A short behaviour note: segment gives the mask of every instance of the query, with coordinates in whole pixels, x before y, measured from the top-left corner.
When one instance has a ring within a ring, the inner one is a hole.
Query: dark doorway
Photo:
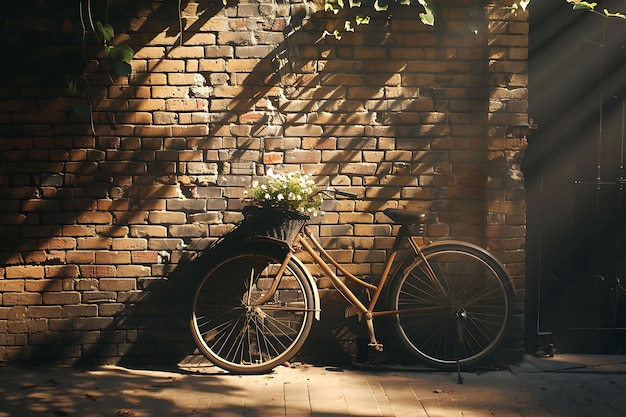
[[[532,1],[530,12],[529,115],[539,127],[529,138],[529,147],[523,164],[527,180],[528,206],[526,332],[527,350],[532,352],[552,342],[560,352],[580,352],[611,353],[626,352],[626,190],[625,153],[626,81],[626,20],[605,18],[585,11],[575,11],[563,0]],[[598,10],[623,8],[623,2],[599,2]]]

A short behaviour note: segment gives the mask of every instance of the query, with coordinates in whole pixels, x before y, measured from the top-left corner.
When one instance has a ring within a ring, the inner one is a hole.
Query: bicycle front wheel
[[[480,248],[460,243],[434,244],[424,249],[425,262],[419,257],[400,268],[394,277],[390,293],[390,308],[401,311],[395,317],[395,325],[403,341],[412,353],[433,366],[445,369],[453,369],[458,362],[465,366],[475,364],[485,359],[497,346],[502,339],[512,314],[514,293],[510,279],[501,264],[487,252]]]
[[[303,344],[311,328],[314,312],[312,287],[294,261],[290,260],[281,278],[276,276],[284,257],[265,253],[241,253],[233,256],[221,262],[206,275],[197,288],[193,301],[191,325],[193,337],[201,353],[215,365],[233,373],[244,374],[264,373],[292,358]],[[273,291],[270,297],[266,297],[267,291]],[[263,296],[265,301],[259,302]]]

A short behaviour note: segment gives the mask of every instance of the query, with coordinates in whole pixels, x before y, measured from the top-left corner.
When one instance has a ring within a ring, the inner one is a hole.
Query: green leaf
[[[334,13],[332,14],[337,14],[339,12],[339,8],[336,3],[325,3],[324,7],[324,11],[331,11]]]
[[[427,25],[434,26],[435,22],[435,18],[432,7],[429,4],[426,0],[418,0],[420,4],[424,7],[425,13],[420,13],[419,15],[420,19],[423,23]]]
[[[97,29],[104,40],[105,43],[109,42],[114,36],[114,31],[113,27],[109,24],[103,25],[99,20],[96,24]]]
[[[375,4],[374,5],[374,9],[377,11],[386,11],[388,8],[388,4],[386,0],[376,0]],[[381,3],[382,1],[382,5]]]
[[[626,19],[626,15],[625,15],[621,13],[614,13],[610,12],[606,9],[604,9],[604,12],[607,17],[615,17],[619,18]]]
[[[132,69],[129,63],[118,61],[113,61],[111,65],[110,71],[113,76],[123,76],[128,77],[131,75]]]
[[[134,56],[134,50],[126,44],[122,44],[118,46],[110,48],[109,55],[112,60],[126,63],[130,64]]]
[[[420,19],[422,22],[423,23],[430,26],[434,26],[434,17],[432,14],[424,13],[420,13],[419,15]]]
[[[87,95],[89,87],[89,83],[85,76],[79,75],[80,76],[68,77],[67,84],[68,92],[72,95],[83,97]]]
[[[579,9],[588,10],[594,10],[597,5],[597,3],[590,3],[585,1],[579,0],[567,0],[567,2],[573,5],[573,9],[576,10],[581,10]]]

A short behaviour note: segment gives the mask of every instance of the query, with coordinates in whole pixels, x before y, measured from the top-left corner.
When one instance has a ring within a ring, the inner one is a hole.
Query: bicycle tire
[[[267,373],[277,366],[291,359],[298,351],[306,339],[311,328],[314,315],[312,286],[294,261],[290,260],[281,278],[277,289],[273,296],[263,304],[253,305],[276,278],[276,273],[284,258],[284,253],[278,254],[270,249],[259,251],[243,252],[229,257],[220,262],[207,273],[196,289],[192,304],[191,326],[193,337],[200,352],[213,364],[232,373],[241,374],[256,374]]]
[[[510,279],[503,266],[489,253],[478,247],[461,243],[445,243],[423,248],[424,255],[440,282],[442,290],[438,290],[426,273],[425,263],[419,256],[399,268],[393,278],[390,293],[390,307],[395,310],[415,309],[394,315],[395,327],[407,348],[418,358],[435,367],[448,370],[454,369],[459,364],[465,366],[475,365],[488,357],[503,339],[512,315],[514,292]]]

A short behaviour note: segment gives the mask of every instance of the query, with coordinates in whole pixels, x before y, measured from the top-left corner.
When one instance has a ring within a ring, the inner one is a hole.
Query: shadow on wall
[[[141,88],[152,84],[150,66],[136,75],[126,89],[107,82],[94,87],[94,97],[104,96],[106,89],[120,95],[111,100],[94,101],[95,137],[86,121],[69,114],[70,100],[56,97],[57,90],[27,101],[25,111],[13,113],[11,123],[1,125],[3,164],[0,173],[11,180],[2,190],[3,215],[1,260],[14,287],[4,287],[2,298],[14,338],[28,338],[28,356],[41,361],[77,358],[81,365],[122,361],[149,363],[169,361],[176,363],[194,350],[187,321],[192,289],[212,258],[206,247],[240,218],[241,191],[248,185],[256,162],[305,165],[312,174],[327,177],[336,185],[348,186],[358,154],[364,149],[373,149],[382,137],[396,140],[417,157],[370,161],[368,174],[384,185],[386,176],[398,176],[393,187],[358,196],[370,200],[372,209],[398,194],[403,186],[415,186],[416,177],[426,172],[431,137],[449,135],[449,124],[415,119],[421,110],[436,110],[436,88],[454,82],[453,73],[436,79],[433,88],[415,87],[413,100],[388,98],[406,69],[418,48],[405,47],[385,16],[339,41],[319,36],[328,19],[321,13],[308,20],[305,7],[288,6],[285,27],[275,29],[286,38],[247,73],[232,74],[231,85],[238,87],[239,95],[220,98],[228,102],[220,112],[213,112],[208,102],[216,97],[194,96],[197,112],[182,108],[191,117],[203,112],[210,118],[184,127],[179,119],[170,123],[141,125],[145,113],[162,110],[150,108],[149,100],[141,98]],[[127,43],[136,51],[147,49],[160,34],[175,38],[165,56],[145,60],[155,67],[175,53],[178,40],[192,39],[222,8],[220,1],[198,1],[196,18],[184,22],[186,31],[180,35],[176,0],[162,0],[151,14],[140,8],[141,2],[130,2],[139,16]],[[347,320],[336,323],[343,307],[330,295],[323,300],[329,307],[312,338],[326,340],[328,351],[346,354],[348,344],[361,337],[361,325]],[[307,161],[306,151],[338,151],[327,160]],[[438,46],[438,35],[425,27],[422,42],[433,48]],[[182,172],[181,167],[197,162],[211,167],[208,171]],[[235,137],[232,150],[216,144],[215,137]],[[37,141],[42,137],[48,142],[44,157],[40,157]],[[225,165],[241,161],[248,163],[245,168],[225,169]],[[42,124],[33,123],[32,114],[46,115]],[[288,137],[307,137],[294,146]],[[389,51],[407,55],[387,60]],[[219,176],[237,180],[220,185]],[[309,343],[304,350],[313,353],[318,348]],[[442,196],[428,195],[425,200],[443,200]],[[238,191],[225,195],[223,189],[228,186]],[[362,51],[344,56],[348,49]],[[74,10],[67,1],[65,11]],[[22,84],[33,80],[18,78]],[[243,135],[235,132],[245,126]]]
[[[187,290],[184,280],[167,276],[167,269],[183,239],[167,239],[167,228],[180,220],[167,219],[160,225],[149,219],[150,212],[166,210],[166,200],[184,196],[171,168],[178,159],[167,142],[167,127],[146,138],[132,137],[141,133],[120,115],[128,115],[128,101],[145,102],[136,91],[149,83],[150,73],[144,72],[124,89],[99,72],[89,74],[96,136],[91,134],[88,118],[72,112],[74,98],[58,98],[66,63],[61,61],[80,47],[77,1],[43,1],[34,9],[12,2],[1,7],[8,12],[3,19],[4,38],[20,65],[3,65],[4,81],[23,90],[32,89],[32,95],[10,96],[6,103],[12,116],[0,123],[1,174],[6,178],[0,193],[2,212],[0,268],[9,280],[3,280],[0,294],[10,342],[1,349],[1,360],[24,359],[65,363],[71,359],[82,365],[115,361],[123,355],[149,362],[188,350],[190,338],[185,319]],[[136,52],[142,50],[163,34],[172,38],[172,50],[181,39],[180,24],[186,24],[189,19],[178,20],[178,0],[165,0],[153,3],[151,12],[142,1],[111,2],[115,12],[108,16],[114,25],[136,27],[127,42]],[[184,29],[194,34],[223,8],[222,2],[196,1],[195,17]],[[93,3],[93,16],[103,17],[102,3]],[[154,249],[143,239],[152,233],[156,236]],[[122,93],[113,100],[99,99],[108,96],[118,88]],[[145,110],[140,103],[132,114]]]

